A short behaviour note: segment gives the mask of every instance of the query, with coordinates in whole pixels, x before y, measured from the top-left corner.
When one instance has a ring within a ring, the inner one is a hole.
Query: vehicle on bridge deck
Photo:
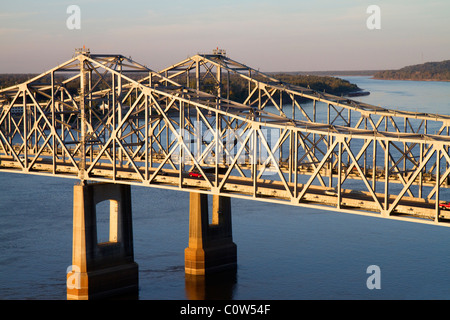
[[[446,210],[450,210],[450,203],[448,202],[444,202],[446,203],[440,203],[439,206],[440,208]]]
[[[202,174],[197,172],[189,172],[189,177],[200,178],[202,177]]]
[[[198,178],[202,178],[202,175],[197,168],[193,168],[189,173],[189,177]]]
[[[337,196],[337,193],[335,189],[331,188],[326,190],[325,189],[325,193],[326,195]]]
[[[203,176],[199,171],[197,167],[194,167],[193,169],[189,171],[189,177],[198,178],[202,178]],[[212,167],[202,167],[203,172],[208,176],[214,175],[216,170],[216,168]],[[218,173],[221,174],[225,174],[227,170],[227,168],[218,168]]]

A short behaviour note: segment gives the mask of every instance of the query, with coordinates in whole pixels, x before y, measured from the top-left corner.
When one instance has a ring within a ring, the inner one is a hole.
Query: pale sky
[[[208,53],[217,47],[225,49],[229,57],[263,71],[308,71],[397,69],[405,66],[430,61],[450,60],[450,0],[383,0],[316,0],[312,1],[296,0],[191,0],[144,0],[132,1],[102,0],[42,1],[20,0],[10,1],[2,0],[0,7],[0,73],[42,72],[72,58],[75,48],[85,46],[93,53],[121,53],[157,71],[197,53]],[[366,11],[370,4],[380,7],[380,29],[370,30],[365,23],[372,15]],[[66,10],[71,4],[80,7],[80,29],[69,29],[65,23],[71,15]]]

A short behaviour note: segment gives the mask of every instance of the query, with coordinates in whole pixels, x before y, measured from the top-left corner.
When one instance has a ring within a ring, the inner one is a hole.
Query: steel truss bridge
[[[444,196],[449,186],[450,158],[449,116],[388,109],[290,84],[231,59],[221,50],[209,54],[198,54],[158,72],[120,54],[95,54],[80,48],[71,59],[25,82],[0,90],[0,171],[54,176],[90,181],[109,182],[186,191],[309,207],[448,226],[450,222],[450,211],[445,211]],[[232,100],[235,81],[245,87],[245,96]]]

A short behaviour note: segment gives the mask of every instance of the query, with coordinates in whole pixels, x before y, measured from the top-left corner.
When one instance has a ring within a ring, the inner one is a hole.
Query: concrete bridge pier
[[[202,276],[224,271],[236,271],[237,267],[237,248],[232,239],[231,206],[230,198],[216,195],[213,196],[213,209],[212,222],[209,224],[208,209],[208,198],[206,194],[191,192],[190,197],[189,240],[189,245],[185,250],[185,271],[186,275],[193,275]]]
[[[73,251],[72,264],[67,274],[67,299],[72,300],[97,299],[119,297],[125,297],[138,298],[138,266],[134,260],[130,186],[126,185],[106,183],[96,183],[94,184],[82,184],[74,186],[73,211]],[[97,237],[97,225],[96,208],[97,204],[109,200],[110,205],[109,220],[109,241],[99,243]]]

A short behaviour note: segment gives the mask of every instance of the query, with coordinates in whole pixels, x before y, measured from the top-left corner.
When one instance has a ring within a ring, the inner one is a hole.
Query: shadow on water
[[[237,275],[235,271],[231,271],[225,272],[203,276],[185,274],[185,286],[186,298],[189,300],[232,300],[234,296],[237,280]]]
[[[225,271],[218,273],[205,276],[185,274],[185,291],[186,299],[191,300],[232,300],[235,294],[237,282],[237,275],[236,271]],[[109,296],[95,297],[97,298],[92,300],[143,300],[138,293],[131,293],[127,294],[121,294]]]

